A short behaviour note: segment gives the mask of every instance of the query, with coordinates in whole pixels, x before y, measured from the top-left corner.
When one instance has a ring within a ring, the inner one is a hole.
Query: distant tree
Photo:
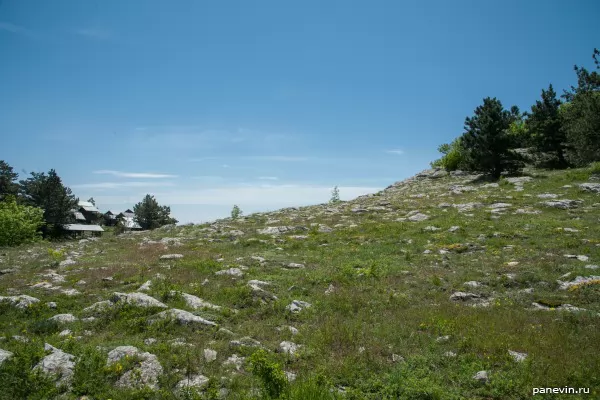
[[[154,229],[165,225],[177,223],[178,221],[170,216],[170,206],[160,206],[154,196],[147,194],[141,202],[137,203],[134,207],[134,220],[144,229]]]
[[[231,218],[236,219],[242,216],[243,213],[241,209],[236,205],[234,205],[231,212]]]
[[[582,67],[574,66],[578,81],[577,87],[572,86],[570,91],[566,91],[563,96],[567,102],[560,110],[563,121],[563,127],[569,147],[567,151],[567,157],[569,161],[578,166],[582,166],[594,161],[600,161],[600,75],[597,70],[590,72]],[[596,70],[600,69],[600,53],[599,49],[594,49],[593,58],[596,66]]]
[[[0,203],[0,246],[14,246],[33,241],[39,238],[39,228],[44,224],[43,213],[43,209],[17,204],[15,196],[9,195]]]
[[[342,200],[340,200],[339,190],[338,186],[334,186],[333,190],[332,188],[331,196],[329,202],[329,203],[333,204],[338,203]]]
[[[514,113],[504,109],[498,98],[484,98],[483,104],[476,108],[472,117],[467,117],[465,121],[465,132],[461,138],[461,146],[467,154],[467,165],[468,169],[481,171],[489,173],[494,178],[499,178],[502,172],[506,171],[513,172],[519,169],[522,165],[522,157],[512,150],[511,139],[508,133],[510,125],[515,120]]]
[[[21,199],[26,205],[38,207],[44,210],[44,217],[45,225],[41,228],[45,236],[59,236],[64,233],[63,229],[63,225],[69,223],[71,215],[71,210],[77,207],[78,200],[72,193],[71,189],[64,186],[60,178],[54,169],[51,169],[48,174],[32,172],[30,178],[20,181],[20,191]]]
[[[7,163],[3,160],[0,160],[0,201],[6,196],[10,196],[11,195],[16,196],[18,192],[18,183],[17,185],[18,173],[14,172],[12,167]]]
[[[556,93],[550,83],[548,90],[542,90],[541,99],[537,101],[531,108],[531,112],[528,117],[527,122],[527,128],[531,136],[532,143],[538,153],[551,153],[556,156],[556,160],[552,166],[559,168],[564,168],[569,165],[565,157],[567,146],[567,139],[564,131],[562,128],[562,122],[560,112],[561,101],[556,97]]]
[[[87,200],[87,201],[95,206],[96,206],[96,205],[95,201],[93,197],[92,197]]]

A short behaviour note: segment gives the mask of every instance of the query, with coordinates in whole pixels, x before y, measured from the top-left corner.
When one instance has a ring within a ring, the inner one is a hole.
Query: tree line
[[[0,160],[0,246],[12,246],[36,240],[40,238],[52,239],[63,238],[71,233],[65,229],[65,225],[76,222],[73,211],[78,209],[79,199],[75,196],[70,188],[66,187],[54,169],[46,173],[32,172],[28,178],[18,181],[19,176],[10,165],[3,160]],[[144,229],[154,229],[163,225],[179,222],[170,216],[170,207],[159,205],[154,196],[147,194],[143,200],[134,206],[134,220]],[[95,222],[100,224],[102,219],[98,218]],[[92,197],[89,201],[94,202]]]
[[[534,103],[528,112],[521,113],[518,107],[514,106],[508,111],[497,98],[486,97],[481,105],[476,108],[473,116],[465,118],[464,133],[449,144],[443,144],[437,148],[443,156],[430,164],[434,167],[441,167],[447,170],[467,170],[484,172],[497,179],[504,173],[516,173],[529,161],[540,167],[557,169],[584,166],[592,162],[600,161],[600,73],[600,51],[594,48],[593,57],[596,70],[590,72],[586,68],[575,65],[574,69],[577,77],[577,86],[573,86],[558,97],[552,85],[541,91],[541,98]]]

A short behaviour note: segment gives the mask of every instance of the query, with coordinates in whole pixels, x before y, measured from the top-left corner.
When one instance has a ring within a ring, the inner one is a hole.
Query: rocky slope
[[[0,398],[128,399],[133,398],[254,398],[265,396],[264,383],[248,358],[259,349],[266,351],[290,383],[286,389],[290,398],[524,398],[536,387],[581,387],[595,390],[599,387],[600,348],[600,181],[592,168],[566,171],[529,171],[529,175],[486,182],[479,176],[430,169],[379,192],[347,202],[286,209],[201,225],[167,226],[159,230],[61,243],[40,243],[21,248],[0,250]]]

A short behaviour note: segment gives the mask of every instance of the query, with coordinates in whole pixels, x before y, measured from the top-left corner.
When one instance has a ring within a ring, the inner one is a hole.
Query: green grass
[[[594,283],[560,291],[557,280],[570,280],[578,276],[600,275],[600,271],[584,268],[588,264],[600,264],[599,195],[581,191],[576,186],[600,171],[598,164],[586,168],[561,171],[528,171],[533,178],[521,192],[503,178],[498,188],[482,188],[487,182],[470,182],[455,178],[413,181],[400,190],[393,188],[373,197],[337,204],[338,214],[324,211],[332,205],[306,207],[220,221],[212,226],[208,224],[118,236],[109,234],[80,248],[77,242],[53,243],[43,242],[0,250],[3,265],[16,265],[20,270],[0,277],[0,295],[27,294],[42,300],[25,311],[0,303],[0,347],[16,355],[0,366],[0,398],[96,398],[133,399],[218,398],[220,390],[227,390],[227,398],[350,399],[521,399],[531,396],[533,387],[600,387],[600,357],[596,349],[600,348],[600,285]],[[113,292],[132,292],[149,279],[153,282],[148,294],[174,308],[189,310],[233,332],[233,337],[215,328],[186,327],[167,321],[149,324],[148,320],[161,310],[119,305],[97,315],[95,320],[60,325],[47,320],[57,313],[71,313],[81,318],[83,308],[110,297]],[[164,370],[157,391],[114,388],[120,373],[106,366],[106,353],[119,345],[132,345],[156,355]],[[44,355],[44,342],[73,354],[78,360],[70,390],[31,370]],[[554,193],[563,198],[583,200],[578,209],[562,210],[543,207],[537,194]],[[210,378],[210,383],[202,390],[175,394],[176,382],[198,372]],[[278,225],[304,226],[308,229],[274,237],[255,233],[275,218]],[[488,307],[475,307],[448,299],[456,291],[477,293],[487,301]],[[192,294],[223,308],[193,310],[173,291]],[[254,370],[250,361],[257,348],[233,346],[228,342],[248,336],[260,342],[266,353],[254,357]],[[251,278],[271,283],[263,288],[277,296],[277,300],[264,300],[246,285]],[[83,293],[70,297],[57,290],[35,289],[29,285],[46,280],[63,288],[76,288]],[[437,207],[441,202],[456,203],[480,202],[484,206],[465,213]],[[566,304],[588,309],[580,313],[532,310],[533,301],[554,308]],[[155,241],[164,237],[180,237],[181,246],[139,245],[145,237]],[[295,358],[277,351],[284,340],[303,345]],[[431,216],[424,222],[396,221],[415,209]],[[234,353],[247,359],[239,372],[222,364]],[[388,210],[353,214],[352,207],[372,207],[384,200],[389,202]],[[82,253],[75,265],[59,269],[57,264],[74,250]],[[295,314],[285,309],[294,300],[308,301],[313,306]],[[245,266],[243,278],[214,274],[221,269]],[[447,193],[452,184],[473,185],[477,190],[456,195]],[[495,217],[487,208],[498,201],[512,204],[505,212]],[[42,276],[49,268],[66,277],[65,282],[55,282]],[[482,385],[471,378],[479,370],[489,371],[490,381]],[[525,362],[517,363],[509,356],[508,349],[529,354]],[[330,233],[318,233],[318,224],[344,224]],[[207,348],[218,351],[217,360],[207,363],[202,352]],[[182,260],[160,261],[160,254],[184,253]],[[281,378],[283,371],[296,373],[296,381],[285,384]],[[514,214],[518,208],[538,209],[542,214]],[[589,262],[564,258],[564,254],[587,255]],[[305,269],[281,268],[291,262],[305,264]],[[230,237],[227,232],[236,229],[247,233],[241,237]],[[477,288],[463,285],[469,280],[481,283]],[[265,257],[265,264],[252,260],[251,256]],[[16,335],[30,339],[26,344],[12,337]],[[286,327],[294,326],[300,332],[294,336]],[[50,300],[57,303],[56,310],[45,306]],[[63,329],[71,329],[71,335],[58,336]],[[304,239],[291,239],[296,234],[309,235]],[[460,226],[459,231],[447,232],[451,226]],[[438,231],[423,230],[428,226],[439,227]],[[188,345],[173,345],[176,338]],[[147,338],[158,340],[146,345]]]

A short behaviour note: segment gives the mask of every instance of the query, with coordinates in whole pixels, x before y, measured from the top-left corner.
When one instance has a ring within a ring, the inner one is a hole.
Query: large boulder
[[[136,292],[132,293],[126,293],[114,292],[110,300],[114,303],[122,302],[136,306],[141,307],[148,308],[153,307],[164,308],[168,308],[168,306],[152,297],[144,293],[140,293]]]
[[[199,326],[217,326],[216,323],[195,315],[187,311],[178,309],[169,309],[158,314],[150,321],[153,322],[160,319],[171,319],[182,325]]]
[[[53,377],[56,381],[57,387],[64,384],[68,386],[70,384],[73,374],[73,370],[75,366],[74,356],[52,346],[48,344],[45,344],[45,350],[52,352],[43,358],[34,368],[34,370],[38,370]]]
[[[125,372],[116,383],[116,387],[133,388],[139,389],[145,387],[156,390],[158,387],[158,377],[162,374],[163,369],[156,356],[150,353],[141,351],[133,346],[119,346],[108,353],[107,365],[110,366],[121,361],[125,357],[133,358],[138,361],[133,368]]]

